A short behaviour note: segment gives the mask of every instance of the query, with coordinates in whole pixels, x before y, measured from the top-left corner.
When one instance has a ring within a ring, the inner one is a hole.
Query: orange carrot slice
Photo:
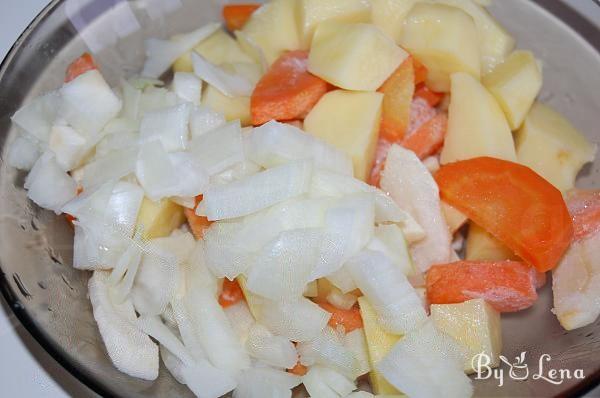
[[[600,231],[600,191],[573,190],[567,193],[566,198],[567,204],[573,221],[575,233],[574,240],[581,240],[594,234],[595,232]]]
[[[437,106],[440,103],[444,96],[444,94],[438,93],[430,90],[423,82],[416,87],[414,96],[417,98],[421,98],[428,102],[429,105],[433,107]]]
[[[382,117],[380,131],[380,137],[392,142],[396,142],[402,139],[405,135],[409,125],[411,113],[411,105],[415,87],[414,82],[415,77],[412,57],[408,57],[397,69],[382,86],[378,91],[384,94],[382,109]]]
[[[225,5],[223,8],[223,16],[227,29],[232,32],[241,29],[251,17],[255,10],[259,8],[260,4],[253,4],[241,4]]]
[[[329,84],[318,77],[308,73],[308,51],[292,51],[281,56],[270,68],[257,84],[251,98],[251,109],[252,121],[254,125],[260,125],[271,120],[285,121],[303,119],[319,100],[329,89]]]
[[[436,153],[442,148],[446,134],[448,118],[445,114],[440,113],[421,126],[418,130],[404,138],[401,145],[414,152],[420,159],[424,159]]]
[[[520,262],[510,261],[490,263],[484,262],[476,262],[461,261],[449,264],[432,266],[426,275],[427,300],[432,304],[446,304],[459,303],[477,298],[483,298],[499,312],[513,312],[525,309],[531,306],[537,300],[536,283],[537,279],[535,269]]]
[[[555,268],[570,245],[574,234],[573,223],[560,191],[528,167],[512,162],[489,157],[481,157],[448,164],[441,167],[435,177],[440,189],[441,198],[498,239],[527,263],[533,266],[541,273]]]
[[[66,73],[65,79],[65,83],[73,80],[77,77],[83,74],[88,71],[93,70],[98,68],[93,57],[88,53],[84,53],[84,54],[72,62],[69,66]]]
[[[185,208],[184,213],[191,230],[196,240],[203,240],[204,232],[212,223],[205,217],[196,215],[195,210],[193,209]],[[196,198],[196,207],[202,200],[203,196],[201,195]]]
[[[363,327],[363,323],[359,308],[356,306],[348,310],[340,309],[326,302],[321,302],[317,304],[325,310],[332,314],[328,324],[335,329],[338,326],[343,326],[346,333],[350,333],[354,330],[359,329]]]
[[[221,307],[226,308],[234,305],[243,300],[244,298],[243,292],[239,284],[236,280],[231,281],[225,278],[223,282],[223,288],[218,300]]]
[[[414,82],[415,80],[415,85],[418,85],[425,82],[427,78],[428,72],[427,68],[419,61],[415,58],[413,58],[413,61],[415,73],[415,77]]]

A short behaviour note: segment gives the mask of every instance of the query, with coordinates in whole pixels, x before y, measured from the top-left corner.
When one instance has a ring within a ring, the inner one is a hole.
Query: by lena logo
[[[472,366],[475,371],[475,379],[482,380],[493,378],[498,381],[498,386],[503,387],[506,376],[513,380],[520,381],[526,380],[530,377],[534,380],[542,380],[555,385],[560,385],[566,380],[576,379],[581,380],[585,378],[583,369],[577,369],[573,370],[567,369],[556,369],[549,366],[552,357],[548,354],[542,354],[537,361],[537,369],[531,369],[526,361],[526,352],[523,352],[511,362],[504,356],[499,356],[500,362],[500,367],[496,368],[492,368],[492,360],[488,354],[483,352],[476,355],[472,358]],[[509,367],[507,375],[505,367]]]

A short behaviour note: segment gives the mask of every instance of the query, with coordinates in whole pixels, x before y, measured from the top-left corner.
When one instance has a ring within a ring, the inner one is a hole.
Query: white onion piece
[[[261,167],[254,163],[246,160],[245,161],[238,163],[226,170],[218,174],[211,177],[210,180],[211,184],[220,185],[225,185],[230,183],[258,173],[261,171]]]
[[[84,192],[112,180],[118,180],[134,172],[138,150],[137,146],[112,152],[107,155],[97,159],[83,167],[83,177],[81,182],[84,189]]]
[[[193,109],[190,115],[190,129],[192,140],[208,132],[226,124],[226,119],[221,113],[214,111],[207,107],[199,105]]]
[[[158,316],[141,316],[136,321],[137,327],[144,333],[152,337],[156,340],[170,352],[176,356],[184,365],[188,366],[193,364],[194,360],[178,338],[167,326],[163,324]]]
[[[303,365],[312,366],[316,364],[328,367],[337,371],[354,380],[362,371],[359,367],[358,359],[354,356],[353,352],[344,346],[343,332],[336,331],[330,327],[326,327],[321,334],[311,341],[299,343],[297,346],[298,353],[300,357],[300,361]]]
[[[376,311],[381,324],[389,333],[401,335],[417,328],[427,319],[426,313],[416,292],[400,269],[392,263],[390,259],[380,252],[366,250],[349,260],[346,266],[357,285]]]
[[[158,139],[161,141],[166,151],[171,152],[183,150],[187,147],[189,136],[188,126],[191,107],[190,103],[185,103],[173,107],[147,112],[142,116],[140,127],[140,138],[142,143]]]
[[[170,198],[170,200],[175,203],[182,207],[190,209],[195,209],[196,205],[196,201],[195,197],[187,196],[174,196]]]
[[[289,339],[281,336],[277,336],[272,333],[264,326],[255,323],[250,329],[248,334],[248,338],[246,342],[246,348],[251,356],[262,361],[267,364],[277,368],[283,368],[288,369],[294,367],[297,361],[298,355],[296,349]]]
[[[120,131],[106,134],[97,144],[95,149],[95,159],[99,159],[108,155],[115,151],[119,151],[125,148],[134,148],[138,146],[139,136],[137,130],[133,132],[127,131]]]
[[[265,326],[275,334],[286,337],[292,341],[297,342],[309,341],[317,337],[326,326],[331,316],[331,314],[309,300],[301,297],[298,301],[286,302],[276,302],[264,300],[258,321]]]
[[[203,26],[199,29],[183,35],[179,35],[176,40],[162,40],[153,38],[146,40],[146,52],[147,58],[142,71],[142,76],[153,78],[158,78],[180,57],[211,35],[220,28],[220,23],[214,23]]]
[[[120,258],[111,274],[110,283],[115,285],[113,298],[118,302],[124,301],[130,294],[142,257],[142,250],[136,245],[130,245],[124,254]]]
[[[173,78],[173,90],[182,100],[198,105],[200,101],[202,86],[202,81],[192,73],[182,72],[175,72]]]
[[[196,335],[192,319],[186,308],[182,298],[175,298],[171,303],[171,307],[176,327],[179,331],[183,343],[186,349],[194,359],[196,361],[203,359],[206,359],[206,354]]]
[[[328,280],[337,288],[344,294],[348,293],[358,288],[352,276],[345,266],[338,270],[333,273],[329,274],[326,278]]]
[[[136,317],[133,306],[129,300],[116,306],[110,299],[108,282],[109,274],[101,271],[96,271],[89,280],[88,287],[89,295],[92,306],[94,317],[110,358],[116,368],[122,372],[131,376],[147,380],[155,380],[158,376],[159,361],[158,356],[158,348],[147,335],[141,332],[135,325]]]
[[[11,120],[27,134],[43,143],[48,143],[51,128],[55,122],[60,102],[60,96],[58,91],[53,91],[36,98],[30,101],[21,108],[12,116]]]
[[[167,196],[191,197],[193,198],[202,193],[206,188],[209,183],[209,177],[201,165],[193,155],[187,152],[169,153],[169,158],[176,174],[173,178],[176,183],[175,187],[167,191]]]
[[[422,397],[435,397],[464,398],[473,396],[473,388],[470,380],[463,371],[464,358],[459,345],[452,338],[437,330],[432,321],[428,321],[419,328],[404,336],[376,366],[378,371],[382,373],[386,380],[409,396]]]
[[[176,94],[164,88],[150,86],[145,88],[140,98],[139,105],[139,115],[142,115],[147,112],[151,112],[176,106],[179,102]]]
[[[152,247],[156,247],[163,251],[175,256],[178,264],[182,264],[188,261],[196,247],[196,242],[192,234],[188,232],[182,232],[184,233],[174,234],[168,237],[156,238],[150,241]]]
[[[389,225],[380,225],[375,228],[375,236],[368,246],[370,250],[383,252],[406,276],[414,275],[415,273],[409,251],[408,246],[401,229],[396,225],[393,224]]]
[[[230,97],[250,97],[253,91],[254,85],[250,81],[241,75],[229,73],[228,71],[218,66],[213,64],[201,55],[194,51],[191,55],[195,74],[203,80],[218,90],[223,94]]]
[[[317,365],[310,368],[306,375],[301,378],[304,385],[311,397],[328,398],[338,398],[345,397],[357,388],[351,380],[331,369]]]
[[[331,304],[337,308],[348,310],[352,308],[356,304],[357,300],[356,296],[350,293],[344,294],[338,289],[332,289],[332,291],[327,295],[326,300]]]
[[[93,227],[91,228],[74,221],[73,263],[73,268],[81,270],[109,270],[112,268],[113,264],[103,261],[99,252],[99,245],[100,239],[97,232],[95,232]]]
[[[356,391],[346,396],[345,398],[377,398],[377,397],[381,398],[385,398],[387,396],[381,395],[375,396],[372,394],[368,392],[364,391]]]
[[[301,296],[305,289],[314,268],[319,262],[321,254],[320,246],[323,240],[323,232],[318,229],[300,229],[283,232],[273,241],[268,244],[258,253],[248,274],[247,288],[254,293],[272,300],[284,300]]]
[[[139,114],[140,102],[142,93],[141,89],[136,88],[128,81],[122,80],[121,84],[121,88],[123,101],[123,106],[121,110],[121,117],[130,120],[134,121],[138,120]]]
[[[150,244],[145,252],[131,291],[133,302],[138,313],[145,315],[158,315],[164,312],[167,306],[171,301],[177,287],[179,279],[179,269],[177,259],[175,255]]]
[[[205,245],[203,239],[195,242],[195,247],[188,261],[189,266],[185,268],[186,272],[185,276],[186,290],[202,289],[210,292],[217,298],[219,287],[218,280],[212,272],[208,269],[206,261]]]
[[[204,233],[206,264],[213,274],[219,278],[227,278],[231,280],[244,273],[251,263],[253,254],[244,248],[234,243],[232,238],[238,233],[239,223],[213,223]]]
[[[361,329],[356,329],[349,333],[345,334],[343,339],[345,348],[352,352],[357,362],[357,376],[361,376],[371,371],[369,362],[368,351],[364,329],[360,328]]]
[[[109,121],[117,116],[121,109],[122,105],[121,101],[112,90],[101,74],[98,70],[91,70],[84,73],[68,83],[64,84],[60,91],[62,100],[60,104],[59,114],[63,118],[74,128],[79,132],[89,136],[93,136],[100,132]]]
[[[343,152],[293,126],[275,121],[271,121],[255,129],[245,136],[245,145],[247,156],[256,163],[267,168],[272,167],[295,160],[312,159],[316,169],[322,169],[352,177],[353,168],[351,159]]]
[[[22,170],[30,170],[41,155],[39,146],[31,139],[24,136],[19,136],[10,144],[7,156],[7,161],[10,166]]]
[[[248,215],[286,200],[307,193],[312,173],[312,163],[305,161],[298,161],[279,166],[235,182],[221,186],[211,186],[204,194],[204,199],[198,207],[197,212],[203,212],[211,221],[235,218]]]
[[[196,335],[202,346],[210,362],[216,367],[231,374],[238,374],[241,370],[249,367],[250,361],[248,354],[230,324],[214,293],[206,289],[188,289],[184,299],[186,308],[191,317],[196,331]]]
[[[215,175],[245,160],[242,142],[242,136],[240,122],[236,121],[214,129],[195,138],[190,144],[190,151],[194,156],[199,165],[205,169],[209,175]]]
[[[53,154],[47,152],[37,160],[26,179],[24,186],[28,191],[28,197],[39,206],[46,209],[53,210],[56,214],[60,214],[62,206],[76,196],[77,188],[77,184],[57,163]]]
[[[255,322],[255,320],[247,305],[246,301],[243,300],[233,305],[228,307],[224,310],[234,330],[237,334],[242,342],[245,344],[246,340],[247,340],[250,329]]]
[[[123,181],[119,181],[114,185],[106,208],[104,214],[104,219],[106,223],[113,228],[115,228],[121,233],[128,237],[132,237],[138,216],[144,196],[144,192],[138,185]]]
[[[181,384],[186,385],[185,378],[182,371],[185,365],[173,354],[167,350],[163,345],[159,347],[160,356],[166,368],[173,377]]]
[[[242,372],[238,380],[238,386],[233,393],[233,398],[265,398],[269,397],[286,398],[291,398],[292,394],[291,389],[300,384],[302,380],[297,376],[293,375],[284,371],[268,368],[251,368]]]
[[[63,170],[68,171],[77,167],[88,150],[87,139],[72,128],[68,126],[54,125],[51,131],[49,142],[49,149],[52,150],[55,155],[56,161]]]
[[[422,272],[426,272],[432,265],[446,263],[450,260],[451,236],[440,206],[439,190],[435,181],[429,172],[412,151],[404,149],[398,145],[393,145],[390,149],[382,176],[381,183],[382,188],[389,193],[399,206],[412,215],[424,229],[427,235],[424,239],[411,247],[412,258],[417,268]]]

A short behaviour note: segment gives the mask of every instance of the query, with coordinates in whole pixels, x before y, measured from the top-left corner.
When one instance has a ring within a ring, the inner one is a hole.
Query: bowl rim
[[[78,367],[37,325],[19,299],[17,293],[10,285],[8,276],[4,272],[0,262],[0,292],[8,306],[26,330],[48,354],[73,376],[95,393],[103,397],[117,397],[91,375],[81,371]],[[596,26],[588,19],[562,1],[550,0],[527,0],[548,11],[575,31],[580,37],[594,48],[600,54],[600,26]],[[51,0],[36,16],[27,26],[11,47],[0,64],[0,79],[2,79],[8,66],[17,55],[30,36],[36,29],[41,24],[67,0]],[[563,397],[573,397],[582,396],[600,385],[600,368],[580,382],[565,391],[561,392],[558,396]],[[592,0],[593,4],[600,7],[600,0]]]

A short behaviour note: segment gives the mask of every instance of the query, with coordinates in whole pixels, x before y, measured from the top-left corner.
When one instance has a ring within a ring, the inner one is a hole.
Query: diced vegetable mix
[[[483,351],[490,354],[496,367],[501,353],[500,313],[519,311],[533,306],[550,270],[553,274],[554,312],[564,329],[571,330],[593,323],[600,313],[600,193],[573,189],[575,176],[584,164],[594,160],[596,149],[565,118],[536,100],[542,85],[542,73],[532,52],[513,51],[514,39],[474,0],[419,1],[357,0],[272,0],[265,4],[231,4],[222,8],[226,31],[217,22],[167,40],[149,39],[146,43],[147,60],[140,75],[109,88],[93,55],[85,53],[67,68],[64,86],[27,103],[11,118],[20,132],[6,156],[9,164],[29,172],[24,185],[32,202],[65,216],[74,228],[74,268],[92,271],[89,288],[94,316],[111,360],[118,369],[133,377],[154,381],[158,376],[159,356],[173,376],[199,397],[217,398],[232,391],[235,398],[289,397],[301,383],[313,398],[362,398],[374,396],[357,388],[357,379],[368,372],[374,394],[463,397],[472,396],[472,355]],[[171,68],[175,71],[172,83],[156,80]],[[466,260],[458,257],[466,238]]]

